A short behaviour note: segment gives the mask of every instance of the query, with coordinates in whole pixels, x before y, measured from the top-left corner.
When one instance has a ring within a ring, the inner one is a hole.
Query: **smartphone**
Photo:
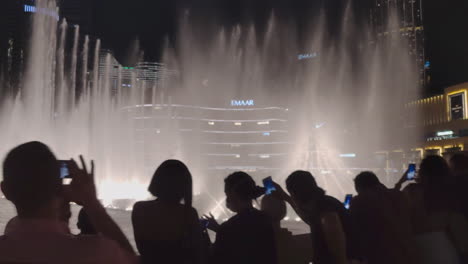
[[[204,228],[206,229],[208,227],[209,223],[210,222],[206,219],[200,219],[200,223],[203,229]]]
[[[346,209],[350,209],[351,201],[353,197],[353,195],[351,194],[347,194],[345,197],[344,206]]]
[[[416,164],[409,164],[407,176],[407,180],[414,180],[416,172]]]
[[[274,191],[276,191],[276,189],[273,183],[272,177],[270,176],[264,179],[263,180],[263,184],[266,190],[265,194],[268,195],[269,195]]]
[[[70,161],[66,160],[59,160],[60,176],[61,179],[70,179],[71,177],[70,170],[69,172],[69,167]]]

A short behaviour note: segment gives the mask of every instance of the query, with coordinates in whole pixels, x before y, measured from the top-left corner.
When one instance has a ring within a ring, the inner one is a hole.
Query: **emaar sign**
[[[254,106],[255,104],[254,100],[231,100],[231,106]]]
[[[318,53],[316,52],[313,53],[301,54],[298,55],[298,60],[302,60],[311,59],[318,57]]]

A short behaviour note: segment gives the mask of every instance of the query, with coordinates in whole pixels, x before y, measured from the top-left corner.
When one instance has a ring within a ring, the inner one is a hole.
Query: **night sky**
[[[340,17],[347,0],[191,0],[100,0],[94,1],[93,33],[103,39],[104,46],[115,51],[117,58],[125,65],[127,56],[134,40],[138,37],[141,47],[145,52],[146,60],[155,60],[159,58],[164,37],[168,36],[173,40],[177,26],[180,11],[184,8],[190,8],[197,17],[202,17],[205,22],[229,26],[239,23],[254,23],[261,29],[274,8],[276,16],[294,18],[298,26],[304,25],[317,14],[317,10],[323,4],[330,25],[328,29],[331,33],[340,23]],[[468,0],[424,0],[423,4],[426,39],[426,58],[431,61],[431,84],[426,90],[427,94],[438,93],[446,86],[468,81],[468,20],[465,16],[468,12]],[[358,0],[353,3],[353,8],[358,11],[358,16],[364,17],[366,3],[371,0]]]

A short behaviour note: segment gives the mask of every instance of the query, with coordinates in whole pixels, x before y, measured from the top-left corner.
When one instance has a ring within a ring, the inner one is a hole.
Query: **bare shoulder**
[[[136,202],[133,206],[133,210],[140,208],[143,208],[148,206],[155,203],[153,202],[155,201],[140,201]]]
[[[137,201],[133,206],[132,215],[139,214],[143,213],[143,211],[146,211],[155,206],[155,202],[153,201]]]

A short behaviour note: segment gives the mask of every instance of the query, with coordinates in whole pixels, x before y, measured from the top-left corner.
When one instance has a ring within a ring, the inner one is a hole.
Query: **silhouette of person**
[[[452,170],[454,176],[457,177],[468,177],[468,155],[465,153],[457,153],[452,156],[449,161],[449,165]]]
[[[468,229],[466,220],[459,212],[456,201],[453,186],[453,175],[447,162],[441,156],[427,156],[421,163],[419,171],[419,178],[418,183],[407,187],[404,191],[408,194],[412,221],[415,237],[413,245],[413,250],[418,256],[422,263],[428,264],[437,263],[460,263],[460,256],[467,256],[468,248]]]
[[[280,264],[311,263],[312,257],[311,251],[312,251],[311,245],[300,245],[289,230],[281,227],[281,221],[287,214],[286,202],[271,195],[266,195],[262,198],[261,205],[261,211],[262,211],[269,215],[272,221],[275,236],[277,255],[277,263]],[[308,249],[308,252],[303,249]]]
[[[353,198],[350,209],[350,213],[353,225],[353,232],[355,232],[354,242],[361,258],[370,264],[415,263],[415,258],[412,252],[412,236],[411,223],[409,209],[406,198],[401,192],[387,189],[379,180],[373,172],[366,171],[357,175],[354,181],[356,190],[359,194]]]
[[[348,259],[348,255],[351,255],[351,250],[347,248],[351,243],[347,242],[351,232],[350,222],[348,213],[341,202],[330,196],[326,195],[324,190],[319,187],[311,173],[306,171],[296,171],[287,177],[286,184],[290,197],[279,185],[275,183],[276,190],[273,195],[288,202],[305,223],[309,224],[311,231],[311,237],[313,245],[313,264],[340,264],[347,263]]]
[[[465,217],[468,221],[468,196],[465,191],[468,190],[468,155],[464,153],[457,153],[450,158],[449,163],[451,169],[454,176],[454,181],[456,193],[456,199],[459,203],[461,212]]]
[[[79,212],[78,216],[77,227],[80,231],[80,234],[78,235],[96,235],[98,234],[90,220],[84,208],[82,208]]]
[[[91,172],[87,171],[86,164],[81,156],[82,170],[72,159],[70,169],[73,179],[70,185],[62,185],[60,174],[59,163],[48,147],[41,142],[30,142],[18,146],[8,153],[3,164],[3,180],[0,187],[6,198],[16,206],[17,216],[10,224],[4,236],[0,237],[0,263],[133,263],[137,259],[128,241],[97,199],[94,182],[94,166],[92,162]],[[77,238],[71,235],[68,228],[68,220],[70,215],[68,200],[78,203],[91,212],[91,220],[102,230],[103,236],[92,236]]]
[[[177,160],[167,160],[160,165],[155,172],[148,189],[153,196],[158,197],[154,200],[137,202],[134,206],[132,214],[132,221],[137,248],[141,255],[141,259],[143,263],[171,263],[175,264],[182,263],[205,263],[205,255],[206,250],[202,247],[205,245],[197,211],[192,206],[192,176],[185,164]]]
[[[257,186],[251,176],[244,172],[234,172],[225,179],[226,206],[236,214],[217,228],[216,240],[213,246],[213,256],[212,263],[239,264],[239,263],[266,264],[273,264],[277,263],[274,235],[271,219],[265,213],[258,210],[253,207],[252,202],[264,194],[265,189]]]

